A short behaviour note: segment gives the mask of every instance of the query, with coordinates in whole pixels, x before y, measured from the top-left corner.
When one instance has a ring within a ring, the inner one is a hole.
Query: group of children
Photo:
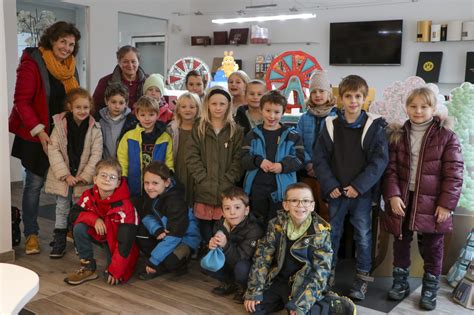
[[[365,299],[372,269],[372,204],[379,203],[382,191],[385,202],[382,220],[388,231],[394,234],[394,283],[387,296],[398,301],[409,295],[410,242],[415,231],[423,233],[425,269],[420,306],[429,310],[435,308],[443,255],[443,234],[452,230],[452,214],[461,195],[463,164],[459,140],[442,119],[435,115],[437,97],[427,88],[413,90],[406,103],[409,120],[402,126],[388,126],[383,118],[362,110],[368,91],[367,81],[356,75],[349,75],[338,85],[343,109],[338,110],[326,73],[320,70],[310,77],[310,94],[306,104],[307,111],[302,115],[296,128],[285,126],[280,122],[288,104],[286,98],[277,91],[266,91],[265,82],[249,79],[244,71],[235,71],[228,79],[229,91],[218,86],[205,91],[206,82],[198,72],[192,71],[186,76],[185,85],[189,91],[179,97],[173,112],[163,99],[164,85],[161,75],[151,75],[144,83],[144,95],[129,109],[126,89],[111,84],[105,92],[105,106],[91,117],[93,103],[88,92],[80,88],[69,92],[66,102],[67,111],[54,117],[55,124],[48,153],[50,161],[46,191],[57,195],[56,221],[50,258],[61,258],[65,253],[68,222],[73,224],[73,237],[82,268],[65,279],[68,284],[79,284],[98,277],[91,243],[98,243],[107,249],[107,265],[104,276],[108,283],[114,285],[128,280],[133,274],[140,249],[147,258],[145,268],[139,272],[138,278],[145,280],[170,272],[184,274],[191,257],[196,254],[204,255],[206,249],[222,248],[226,262],[220,270],[208,273],[221,282],[212,292],[221,296],[236,293],[235,299],[243,303],[248,313],[263,314],[285,309],[291,314],[351,314],[356,311],[352,302],[331,292],[334,283],[339,245],[347,216],[354,228],[357,272],[349,296],[356,301]],[[80,198],[69,212],[72,196]]]

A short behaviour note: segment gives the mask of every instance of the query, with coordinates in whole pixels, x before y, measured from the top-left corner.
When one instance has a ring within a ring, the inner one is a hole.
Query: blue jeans
[[[79,223],[74,226],[73,231],[74,239],[74,243],[79,255],[80,259],[84,259],[89,260],[94,258],[93,247],[93,243],[97,243],[88,233],[90,226],[84,223]],[[107,262],[107,267],[111,261],[111,254],[107,242],[98,244],[103,245],[106,254]]]
[[[41,190],[43,186],[45,181],[45,177],[39,176],[33,173],[27,169],[25,169],[26,177],[25,177],[23,193],[22,200],[22,217],[24,228],[24,232],[25,238],[32,234],[38,235],[39,231],[39,228],[37,220],[39,208],[39,201]]]
[[[337,263],[337,259],[341,236],[343,235],[344,222],[346,215],[349,215],[350,221],[354,228],[354,238],[356,245],[357,256],[356,259],[356,269],[360,272],[370,272],[372,267],[372,203],[371,196],[366,197],[364,196],[353,199],[342,196],[338,198],[329,200],[329,210],[331,229],[331,238],[333,253],[332,267],[335,268]]]
[[[212,277],[222,282],[229,283],[234,282],[240,285],[245,288],[247,287],[247,283],[250,269],[251,265],[251,260],[241,260],[236,263],[234,267],[230,266],[231,265],[226,264],[219,270],[215,272],[207,271],[205,272]]]

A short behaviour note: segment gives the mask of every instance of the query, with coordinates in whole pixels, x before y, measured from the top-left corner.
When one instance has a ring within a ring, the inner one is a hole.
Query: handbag
[[[215,272],[219,270],[224,266],[225,262],[225,256],[221,247],[217,247],[217,248],[211,250],[201,259],[200,264],[202,268],[207,270],[210,271]]]

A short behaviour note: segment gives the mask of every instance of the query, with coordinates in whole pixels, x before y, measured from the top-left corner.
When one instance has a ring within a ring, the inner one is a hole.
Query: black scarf
[[[84,147],[85,138],[88,130],[89,122],[89,117],[82,121],[79,126],[78,126],[74,120],[71,112],[66,114],[67,124],[67,142],[68,140],[67,150],[69,161],[69,165],[70,171],[72,176],[76,176],[80,162],[80,160]]]

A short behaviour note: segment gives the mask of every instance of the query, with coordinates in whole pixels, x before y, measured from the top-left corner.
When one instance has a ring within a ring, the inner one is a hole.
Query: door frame
[[[168,65],[167,66],[168,55],[167,38],[166,34],[141,34],[139,35],[131,35],[131,45],[135,47],[136,47],[136,43],[158,42],[163,43],[164,43],[165,47],[164,52],[164,72],[166,73],[162,73],[165,79],[167,77]]]

